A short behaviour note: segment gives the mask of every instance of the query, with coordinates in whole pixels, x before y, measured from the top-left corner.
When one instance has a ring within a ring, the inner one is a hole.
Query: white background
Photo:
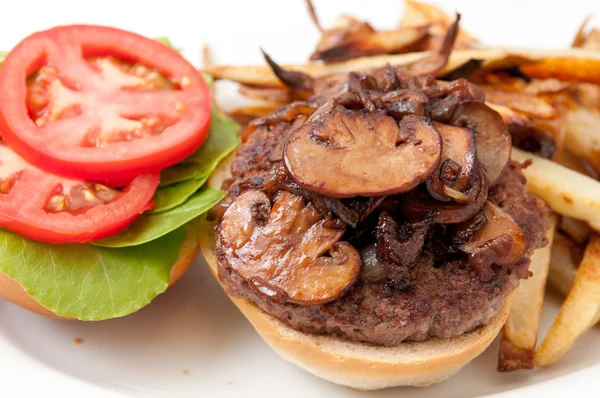
[[[454,379],[429,389],[396,389],[373,393],[362,393],[335,386],[288,365],[272,353],[228,300],[199,260],[194,268],[179,284],[149,307],[130,317],[96,324],[54,321],[34,316],[0,300],[0,397],[30,396],[91,397],[127,395],[205,397],[223,396],[290,397],[322,396],[331,397],[470,397],[501,392],[529,385],[527,390],[513,390],[514,396],[597,396],[600,376],[600,332],[597,328],[586,335],[560,365],[547,369],[504,375],[495,372],[497,349],[495,345]],[[262,46],[279,62],[302,62],[312,50],[319,35],[308,19],[303,0],[275,1],[257,0],[171,1],[31,1],[2,1],[0,48],[8,50],[27,34],[56,25],[75,23],[106,24],[128,29],[151,37],[168,35],[193,63],[199,64],[202,44],[210,43],[215,60],[220,63],[263,63],[257,46]],[[591,0],[549,1],[462,1],[443,1],[443,9],[463,13],[463,25],[488,45],[503,45],[527,47],[567,47],[581,20],[590,13],[600,16],[600,2]],[[378,27],[392,27],[397,23],[402,7],[402,0],[337,1],[315,0],[317,10],[325,27],[340,13],[347,12],[373,22]],[[550,325],[560,300],[552,294],[545,313],[544,326]],[[76,337],[84,338],[84,344],[74,344]]]

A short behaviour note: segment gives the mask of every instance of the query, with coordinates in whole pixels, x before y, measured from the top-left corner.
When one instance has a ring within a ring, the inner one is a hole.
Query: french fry
[[[227,115],[236,121],[239,125],[246,125],[251,121],[257,118],[265,116],[273,113],[277,109],[285,105],[280,103],[262,103],[259,105],[253,105],[235,108],[227,111]]]
[[[248,98],[253,99],[286,103],[293,101],[293,95],[289,89],[282,88],[256,87],[257,86],[240,85],[238,90],[240,94]]]
[[[367,55],[384,54],[390,54],[406,52],[408,48],[427,36],[428,26],[419,26],[401,27],[393,30],[383,31],[375,31],[373,30],[365,32],[348,32],[344,34],[343,28],[335,28],[331,31],[325,32],[317,50],[310,57],[311,60],[321,60],[326,62],[339,61]],[[332,37],[325,37],[329,35]]]
[[[507,106],[498,104],[487,100],[485,104],[500,114],[504,121],[507,126],[518,126],[525,127],[530,125],[530,119],[525,115],[521,113],[515,111]]]
[[[600,111],[579,106],[568,111],[566,117],[565,127],[566,131],[565,142],[566,148],[570,150],[572,153],[585,159],[598,171],[600,171],[600,128]]]
[[[432,5],[411,0],[406,0],[403,14],[399,24],[402,26],[419,26],[430,25],[430,34],[442,36],[448,28],[453,23],[454,18],[448,15],[440,9]],[[458,43],[471,44],[476,43],[477,40],[465,30],[461,28],[457,40]]]
[[[565,81],[573,81],[597,84],[600,84],[600,75],[597,70],[600,70],[600,62],[596,59],[575,58],[567,57],[561,57],[559,58],[543,58],[536,62],[528,63],[521,66],[523,72],[532,77],[540,79],[554,78]]]
[[[485,94],[486,101],[505,106],[529,116],[541,119],[553,119],[557,117],[557,112],[555,108],[542,99],[532,94],[526,93],[507,92],[490,86],[483,86]]]
[[[546,234],[549,243],[545,247],[535,250],[531,258],[530,269],[533,275],[529,278],[521,281],[508,317],[503,329],[503,339],[501,343],[499,355],[498,370],[504,372],[533,368],[533,358],[540,322],[550,261],[551,250],[556,224],[556,216],[551,214],[549,227]]]
[[[584,20],[577,33],[572,44],[572,47],[577,48],[582,48],[592,50],[600,50],[600,30],[596,29],[593,29],[588,32],[586,28],[590,19],[589,17]]]
[[[600,237],[594,233],[591,237],[576,275],[573,287],[564,302],[558,316],[541,345],[536,352],[534,361],[537,366],[546,366],[554,364],[566,354],[578,338],[595,324],[600,317]]]
[[[277,103],[262,103],[259,105],[253,105],[235,108],[228,111],[227,114],[233,116],[242,116],[255,117],[253,118],[264,116],[271,114],[276,110],[284,105]]]
[[[551,161],[513,147],[512,154],[512,159],[521,162],[531,160],[532,164],[522,171],[527,178],[529,191],[543,199],[553,210],[559,214],[588,222],[594,228],[600,228],[600,185],[598,181]],[[594,227],[594,223],[599,224]]]
[[[480,59],[484,60],[483,68],[504,68],[513,66],[532,67],[531,72],[533,77],[548,78],[554,77],[563,80],[589,82],[600,82],[600,74],[595,72],[600,69],[600,53],[576,49],[566,50],[520,50],[498,49],[476,49],[472,50],[453,51],[446,66],[439,74],[445,74],[472,59]],[[315,79],[339,73],[347,73],[353,71],[365,71],[385,66],[388,62],[392,66],[410,64],[432,55],[431,51],[412,53],[363,57],[332,63],[312,63],[293,65],[283,65],[282,68],[306,73]],[[221,65],[206,68],[202,70],[217,79],[227,79],[250,85],[269,87],[282,87],[282,84],[268,66],[235,66]]]
[[[564,234],[576,243],[582,246],[586,244],[589,238],[591,232],[591,228],[584,222],[568,217],[562,217],[558,228],[560,232]]]
[[[573,285],[579,264],[583,256],[583,249],[577,246],[568,238],[559,232],[554,235],[554,241],[552,247],[550,262],[550,270],[548,276],[548,281],[562,294],[566,297],[569,293]]]

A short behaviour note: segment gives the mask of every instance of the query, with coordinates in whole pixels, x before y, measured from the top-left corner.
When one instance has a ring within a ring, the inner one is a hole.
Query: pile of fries
[[[579,337],[600,321],[600,30],[588,30],[585,21],[574,40],[572,49],[551,51],[488,49],[463,29],[458,32],[452,53],[437,77],[447,79],[466,78],[482,86],[486,96],[486,103],[501,115],[513,137],[513,151],[512,158],[529,166],[524,170],[530,191],[544,200],[554,212],[547,235],[549,244],[535,252],[531,260],[531,277],[522,281],[503,332],[498,368],[502,372],[554,364],[564,356]],[[443,46],[444,36],[455,20],[434,6],[407,0],[404,14],[397,29],[380,32],[365,22],[344,15],[330,30],[321,26],[312,5],[308,2],[310,16],[323,35],[316,49],[306,64],[278,66],[269,59],[271,66],[206,66],[205,71],[216,79],[226,79],[239,83],[239,93],[255,101],[252,105],[229,110],[228,114],[244,125],[308,95],[301,85],[283,85],[280,74],[285,71],[295,71],[319,80],[352,71],[366,71],[387,65],[410,65],[429,56]],[[547,280],[566,296],[558,317],[541,343],[537,345],[539,327]]]

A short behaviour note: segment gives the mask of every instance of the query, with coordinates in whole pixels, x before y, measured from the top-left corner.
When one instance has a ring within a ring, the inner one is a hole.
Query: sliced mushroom
[[[310,190],[330,197],[381,196],[406,192],[425,180],[437,166],[441,156],[441,140],[439,134],[431,124],[422,120],[410,120],[399,125],[393,118],[379,114],[368,114],[343,110],[339,111],[333,110],[309,118],[309,122],[292,133],[285,146],[284,151],[285,164],[292,177],[302,186]]]
[[[475,139],[477,158],[485,171],[489,185],[493,186],[506,166],[510,158],[511,148],[511,138],[508,132],[501,116],[482,102],[466,102],[461,104],[455,112],[450,122],[454,126],[466,127],[472,130],[475,135]]]
[[[487,200],[483,207],[487,221],[480,230],[467,241],[464,245],[460,246],[460,250],[469,254],[469,262],[477,268],[481,273],[482,280],[489,281],[493,276],[492,264],[505,265],[509,265],[514,263],[521,259],[525,250],[525,242],[522,230],[512,218],[498,206]]]
[[[433,197],[439,200],[445,201],[452,199],[458,202],[466,202],[470,198],[463,192],[471,187],[474,176],[476,156],[474,135],[469,129],[451,126],[434,122],[434,126],[440,134],[442,141],[442,153],[441,158],[443,159],[439,168],[427,181],[427,186],[428,190]]]
[[[331,301],[344,294],[354,283],[360,271],[361,259],[359,252],[346,242],[339,242],[345,231],[343,224],[331,218],[324,219],[315,209],[301,197],[285,191],[279,194],[272,207],[269,198],[261,191],[254,190],[243,193],[229,206],[217,230],[219,258],[246,281],[250,287],[275,302],[288,302],[304,305],[316,305]]]
[[[474,216],[481,208],[487,199],[488,191],[488,185],[484,174],[479,167],[475,174],[472,187],[465,193],[469,198],[466,203],[448,202],[441,202],[430,197],[419,196],[406,198],[401,202],[400,207],[403,214],[412,219],[416,219],[423,218],[426,214],[437,211],[437,215],[434,218],[434,222],[440,224],[457,224],[467,220]]]

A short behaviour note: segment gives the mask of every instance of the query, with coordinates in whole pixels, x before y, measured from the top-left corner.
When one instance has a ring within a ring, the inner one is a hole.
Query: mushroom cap
[[[402,193],[408,191],[424,181],[439,164],[441,153],[441,137],[432,124],[423,119],[407,118],[398,123],[391,117],[380,114],[371,114],[353,111],[332,109],[324,112],[317,112],[306,123],[291,134],[284,148],[284,157],[286,168],[297,183],[307,189],[327,196],[339,198],[361,196],[377,197]]]

